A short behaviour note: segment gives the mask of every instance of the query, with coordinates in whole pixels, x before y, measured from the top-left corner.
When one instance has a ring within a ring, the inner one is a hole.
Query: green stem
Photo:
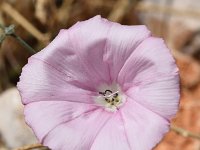
[[[33,48],[20,37],[17,35],[16,34],[14,29],[14,25],[10,25],[9,27],[6,27],[1,24],[0,23],[0,28],[4,31],[4,35],[7,36],[12,36],[13,37],[22,45],[32,54],[35,54],[36,52]]]
[[[0,28],[4,30],[6,28],[1,24],[0,23]]]
[[[32,54],[35,54],[36,52],[31,46],[24,41],[24,40],[14,33],[10,35],[13,37],[22,45]]]

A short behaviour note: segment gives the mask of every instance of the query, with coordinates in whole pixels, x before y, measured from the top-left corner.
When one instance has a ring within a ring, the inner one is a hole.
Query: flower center
[[[124,102],[122,97],[122,93],[116,85],[113,89],[113,87],[109,87],[107,86],[102,89],[106,89],[104,90],[100,90],[99,95],[95,100],[98,105],[99,103],[99,105],[104,107],[107,111],[113,112],[117,111]]]
[[[119,91],[113,92],[111,90],[107,90],[104,92],[99,92],[99,94],[101,94],[104,98],[105,101],[109,104],[115,106],[121,101],[119,97],[119,93],[118,95]]]

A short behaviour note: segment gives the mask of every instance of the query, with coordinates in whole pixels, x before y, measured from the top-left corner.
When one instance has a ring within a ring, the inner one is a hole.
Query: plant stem
[[[190,137],[200,140],[200,134],[194,133],[186,130],[182,128],[178,127],[174,125],[171,125],[171,130],[185,137]]]
[[[31,54],[35,54],[37,52],[28,44],[20,37],[14,33],[10,35],[15,38],[18,42],[26,48]]]
[[[33,149],[42,150],[51,150],[47,147],[43,146],[40,144],[34,144],[26,146],[20,148],[14,149],[17,150],[29,150]]]
[[[33,48],[20,37],[16,34],[14,29],[14,25],[9,25],[11,26],[6,27],[1,24],[0,23],[0,28],[4,31],[4,35],[2,36],[12,36],[13,37],[22,45],[32,54],[35,54],[36,52]]]

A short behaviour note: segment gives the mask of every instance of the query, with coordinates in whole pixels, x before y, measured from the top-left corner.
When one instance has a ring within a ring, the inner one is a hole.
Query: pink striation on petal
[[[178,109],[179,103],[180,94],[179,83],[179,78],[178,74],[173,76],[159,77],[150,81],[146,82],[142,85],[133,86],[133,87],[129,89],[126,93],[129,96],[134,100],[141,104],[148,109],[158,114],[164,118],[169,119],[169,120],[173,117],[174,117]]]
[[[126,105],[120,110],[121,116],[123,120],[125,129],[126,130],[126,134],[131,147],[131,150],[150,150],[161,140],[164,135],[169,129],[169,122],[163,118],[156,114],[150,111],[141,105],[132,100],[133,99],[128,98],[127,101]]]
[[[108,64],[109,65],[111,78],[113,82],[116,81],[118,74],[121,69],[126,61],[136,48],[142,41],[150,36],[150,31],[146,28],[147,27],[142,25],[134,26],[130,26],[122,25],[117,23],[113,23],[108,33],[107,38],[106,47],[106,52],[104,58],[104,62],[105,60]]]
[[[112,119],[110,119],[102,129],[98,135],[97,135],[95,140],[94,141],[90,150],[131,150],[130,147],[128,140],[125,133],[124,125],[120,117],[120,114],[118,113],[116,113],[115,116],[112,117]]]
[[[50,132],[49,133],[43,141],[43,144],[49,146],[51,149],[56,150],[89,150],[92,145],[95,138],[109,119],[111,118],[113,114],[111,113],[106,112],[101,109],[94,111],[87,114],[85,114],[78,118],[73,120],[59,125]]]
[[[49,132],[54,128],[60,124],[70,121],[79,117],[85,113],[87,113],[93,111],[97,109],[97,107],[86,104],[81,103],[83,104],[78,103],[63,101],[40,101],[38,102],[34,102],[27,105],[26,104],[24,112],[25,114],[25,119],[27,123],[34,131],[40,141],[42,141],[45,136]]]
[[[45,48],[40,52],[31,57],[39,59],[44,62],[45,62],[63,73],[63,75],[67,76],[71,79],[68,82],[81,88],[93,91],[95,91],[97,87],[102,83],[111,83],[109,75],[108,65],[102,61],[104,54],[104,49],[107,38],[107,33],[112,23],[109,22],[103,19],[99,15],[87,21],[79,22],[69,29],[67,30],[61,30],[57,37]]]
[[[23,69],[23,70],[22,74],[20,78],[20,82],[18,82],[18,88],[24,104],[27,104],[31,102],[44,101],[67,101],[85,103],[90,104],[94,104],[92,96],[93,97],[94,96],[93,92],[82,89],[68,83],[69,78],[55,68],[54,68],[50,65],[47,64],[42,61],[35,58],[30,58],[28,63]]]
[[[122,86],[123,90],[133,99],[147,108],[157,113],[167,119],[171,119],[175,114],[178,108],[179,102],[179,80],[178,69],[172,56],[162,40],[160,39],[151,37],[143,41],[136,49],[129,58],[125,64],[120,72],[118,77],[118,81]]]
[[[163,76],[170,75],[174,75],[178,74],[178,69],[172,56],[169,49],[165,45],[163,40],[158,38],[150,37],[143,41],[135,50],[128,59],[121,70],[118,76],[118,81],[122,86],[123,84],[124,91],[133,85],[138,84],[144,84],[146,80],[151,80],[154,78],[162,78]]]

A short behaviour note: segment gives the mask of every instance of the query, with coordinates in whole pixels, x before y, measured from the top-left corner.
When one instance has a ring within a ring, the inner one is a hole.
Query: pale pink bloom
[[[57,37],[43,50],[29,58],[28,64],[23,69],[18,86],[25,109],[25,118],[27,123],[33,130],[40,142],[54,150],[150,150],[161,140],[163,136],[169,129],[170,119],[176,114],[179,103],[179,76],[177,67],[173,58],[169,50],[165,45],[162,39],[153,37],[145,26],[126,26],[111,22],[98,16],[85,21],[79,22],[67,30],[61,30]]]

